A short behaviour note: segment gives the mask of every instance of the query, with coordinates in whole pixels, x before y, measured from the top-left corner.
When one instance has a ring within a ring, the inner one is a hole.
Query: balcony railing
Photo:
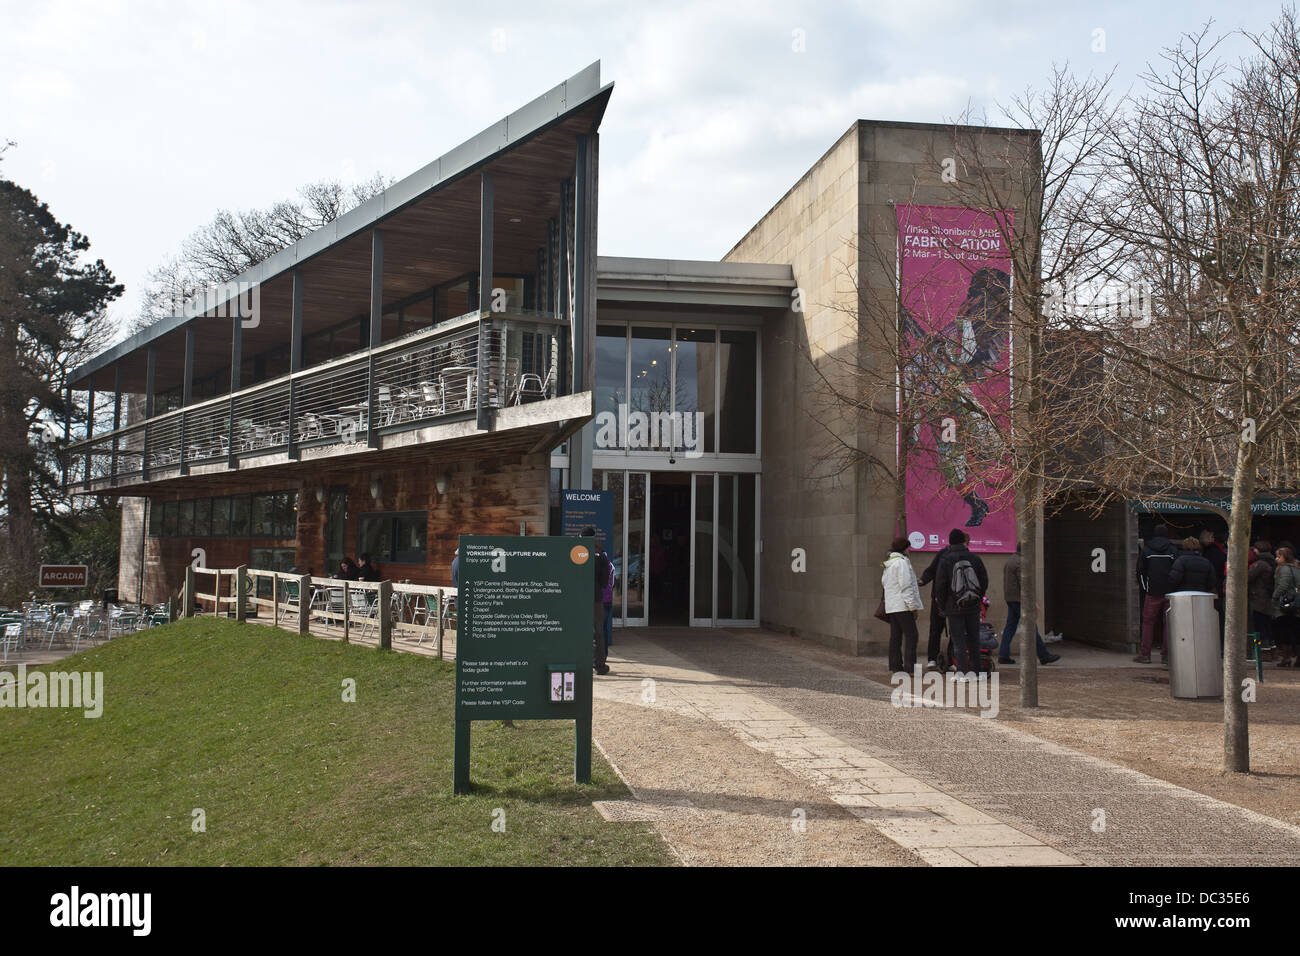
[[[546,313],[472,313],[428,329],[227,395],[197,403],[70,445],[64,473],[69,486],[146,480],[188,473],[188,466],[284,452],[294,459],[302,448],[336,445],[376,445],[379,436],[477,412],[481,407],[498,408],[567,395],[567,322]]]

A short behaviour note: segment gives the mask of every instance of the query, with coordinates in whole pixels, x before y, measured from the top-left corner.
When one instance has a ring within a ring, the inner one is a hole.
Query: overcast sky
[[[1054,63],[1068,63],[1080,73],[1119,67],[1119,87],[1128,90],[1161,49],[1214,16],[1217,30],[1263,30],[1281,9],[1277,2],[1075,3],[882,0],[875,2],[584,3],[576,2],[147,2],[42,3],[0,0],[0,138],[19,142],[0,164],[0,174],[32,189],[61,220],[82,231],[128,291],[112,311],[121,318],[136,313],[144,275],[219,210],[265,206],[320,178],[362,179],[376,172],[400,179],[596,59],[615,88],[601,131],[600,253],[717,260],[760,218],[855,119],[944,122],[970,106],[987,109],[1029,85],[1042,84]]]

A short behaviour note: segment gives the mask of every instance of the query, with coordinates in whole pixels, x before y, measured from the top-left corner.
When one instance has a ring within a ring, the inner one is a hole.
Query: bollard
[[[436,657],[441,660],[443,656],[444,625],[443,622],[444,617],[443,612],[443,592],[440,587],[436,593],[436,615],[437,619],[436,630]]]
[[[311,586],[311,579],[309,575],[304,575],[299,578],[298,587],[298,613],[299,617],[298,624],[298,633],[303,634],[310,634],[310,603],[308,596]]]
[[[347,581],[343,581],[343,640],[345,644],[349,642],[350,620],[350,602],[351,604],[349,585]]]
[[[235,573],[235,617],[238,622],[246,622],[247,578],[247,566],[239,566]]]
[[[195,593],[195,569],[191,566],[187,566],[186,570],[183,596],[184,604],[182,610],[182,617],[189,618],[194,615]]]
[[[392,585],[391,581],[380,581],[378,588],[379,640],[379,647],[385,649],[391,649],[392,611],[391,607]]]

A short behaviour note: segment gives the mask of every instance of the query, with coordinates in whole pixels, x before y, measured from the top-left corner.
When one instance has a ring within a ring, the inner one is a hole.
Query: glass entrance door
[[[716,518],[716,491],[717,475],[713,473],[693,475],[691,510],[692,515],[690,552],[691,558],[690,580],[691,584],[691,626],[712,627],[716,616],[716,594],[714,585],[716,570],[715,536]]]
[[[693,476],[691,510],[693,518],[691,528],[691,626],[731,626],[758,623],[757,577],[757,492],[758,476],[752,474],[698,473]]]
[[[758,476],[751,473],[702,473],[594,470],[593,487],[614,493],[614,539],[608,546],[616,571],[612,611],[618,626],[734,626],[758,623]]]
[[[615,568],[615,585],[612,608],[616,626],[643,626],[647,623],[648,517],[648,503],[649,473],[614,470],[593,470],[593,487],[614,493],[614,516],[613,541],[607,545]]]

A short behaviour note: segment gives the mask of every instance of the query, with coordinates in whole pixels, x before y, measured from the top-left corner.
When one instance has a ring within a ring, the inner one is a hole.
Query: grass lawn
[[[0,865],[182,864],[599,865],[671,863],[666,847],[644,824],[606,823],[591,806],[591,800],[625,798],[628,791],[596,751],[591,786],[572,783],[573,725],[565,722],[475,723],[472,757],[473,795],[452,797],[453,664],[413,655],[342,645],[267,627],[198,618],[120,638],[43,669],[104,672],[104,714],[93,720],[72,709],[0,709]],[[356,680],[356,703],[343,703],[343,681]],[[206,833],[191,829],[196,807],[206,812]],[[504,811],[505,832],[491,829],[497,810]]]

